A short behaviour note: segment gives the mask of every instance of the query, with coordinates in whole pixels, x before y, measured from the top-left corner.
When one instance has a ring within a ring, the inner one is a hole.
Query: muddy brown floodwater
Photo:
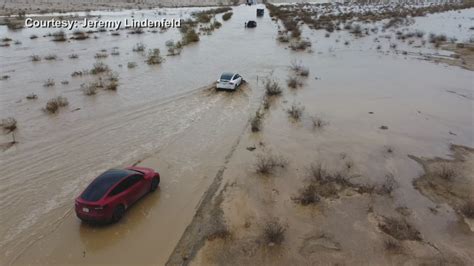
[[[383,47],[379,52],[371,37],[356,38],[343,30],[325,38],[324,32],[303,28],[303,35],[312,42],[311,52],[294,52],[276,41],[278,25],[265,14],[255,29],[243,29],[244,22],[255,18],[255,6],[233,7],[234,15],[222,25],[209,36],[202,36],[199,43],[186,46],[179,56],[169,57],[159,66],[148,66],[143,55],[132,52],[133,46],[142,41],[148,48],[159,48],[164,52],[166,40],[181,38],[177,30],[136,35],[121,31],[118,37],[106,32],[94,33],[97,38],[59,43],[42,36],[55,30],[32,30],[10,31],[0,26],[0,35],[22,43],[0,48],[0,74],[11,77],[0,81],[0,114],[18,119],[17,144],[0,153],[0,249],[1,264],[147,264],[182,263],[183,257],[197,264],[220,263],[253,263],[272,264],[320,262],[388,263],[391,257],[379,252],[384,240],[379,229],[385,217],[398,215],[396,207],[406,207],[412,214],[406,219],[423,235],[423,241],[406,242],[404,248],[410,250],[410,257],[396,257],[393,262],[428,262],[440,254],[429,244],[435,245],[452,261],[473,264],[472,233],[466,233],[452,209],[444,205],[436,216],[429,209],[434,204],[413,187],[412,181],[422,174],[422,167],[407,156],[428,157],[447,157],[451,143],[473,147],[473,73],[465,69],[421,60],[415,47],[398,46],[411,52],[405,55],[388,47],[394,40],[381,39]],[[119,224],[99,227],[83,224],[76,218],[73,209],[73,200],[97,174],[109,168],[135,164],[157,169],[163,178],[159,191],[144,198],[134,205]],[[343,190],[336,200],[324,199],[321,206],[306,208],[296,205],[292,199],[306,182],[305,168],[312,162],[321,161],[331,170],[341,167],[341,156],[354,164],[351,174],[359,183],[382,184],[387,173],[391,173],[398,185],[391,199],[353,192],[350,188]],[[223,219],[236,242],[219,239],[212,241],[188,235],[204,220],[192,219],[200,206],[206,206],[205,192],[212,186],[220,188],[210,198],[221,195],[222,203],[210,205],[209,211],[222,210]],[[119,51],[120,55],[100,59],[120,76],[117,92],[101,91],[95,96],[85,96],[79,86],[91,77],[71,77],[72,72],[91,68],[102,49]],[[276,80],[284,87],[283,95],[274,102],[265,116],[261,133],[252,134],[248,128],[249,119],[259,107],[267,76]],[[282,253],[262,248],[257,240],[263,221],[278,216],[288,227]],[[287,157],[290,164],[275,173],[276,177],[261,178],[254,171],[255,156],[268,151]],[[221,71],[238,71],[248,82],[237,93],[215,92],[211,88]],[[164,11],[166,17],[186,17],[197,8],[96,12],[106,18],[123,16],[148,17]],[[417,18],[416,23],[426,26],[430,20],[457,26],[458,22],[465,24],[474,13],[472,9]],[[300,89],[290,91],[286,86],[291,61],[300,61],[311,71]],[[41,109],[50,97],[65,95],[71,104],[54,115],[47,115]],[[304,106],[302,120],[294,122],[288,119],[287,109],[294,103]],[[321,130],[314,130],[311,118],[316,114],[329,123]],[[31,62],[31,55],[44,56],[55,53],[56,61]],[[463,41],[469,38],[468,26],[456,35]],[[42,85],[49,77],[57,81],[55,86],[47,88]],[[38,100],[28,101],[24,97],[32,92],[38,95]],[[421,52],[444,53],[426,45]],[[127,69],[127,62],[137,62],[137,68]],[[80,56],[76,61],[68,58],[72,52]],[[0,141],[7,142],[11,136],[2,135]],[[39,35],[39,39],[29,39],[32,34]],[[223,182],[215,184],[218,175]],[[384,153],[391,146],[393,153]],[[252,153],[246,147],[256,147]]]

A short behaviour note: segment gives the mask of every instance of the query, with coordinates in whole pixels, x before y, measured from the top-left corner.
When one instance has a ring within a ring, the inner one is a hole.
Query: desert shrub
[[[279,84],[274,80],[267,80],[266,84],[265,85],[265,92],[267,96],[272,96],[281,95],[282,91],[282,90]]]
[[[312,182],[320,182],[325,179],[328,175],[328,172],[324,169],[320,163],[312,163],[308,169],[308,173],[309,177]]]
[[[120,52],[119,51],[114,49],[111,53],[112,56],[119,56],[120,54]]]
[[[255,165],[256,171],[257,173],[264,174],[270,174],[274,171],[276,167],[280,167],[283,168],[287,165],[287,161],[284,158],[270,154],[261,154],[257,156],[257,160]]]
[[[56,58],[58,57],[54,54],[52,54],[45,56],[44,59],[50,61],[58,59]]]
[[[144,32],[144,30],[140,27],[136,28],[134,28],[129,31],[130,34],[143,34]]]
[[[108,54],[103,52],[99,53],[96,53],[94,57],[94,58],[98,59],[107,58],[108,56]]]
[[[37,35],[33,34],[30,36],[30,39],[36,39],[39,37]]]
[[[290,44],[290,48],[295,51],[299,51],[304,50],[310,47],[311,47],[311,42],[307,40],[297,40],[299,41],[294,41]]]
[[[317,203],[321,200],[318,194],[318,190],[316,184],[310,183],[301,190],[299,196],[298,196],[292,199],[304,206]]]
[[[386,251],[393,253],[401,253],[403,249],[399,242],[391,239],[389,239],[384,242],[384,247]]]
[[[77,30],[73,32],[73,36],[72,39],[77,40],[84,40],[89,38],[88,34],[82,31],[78,30]]]
[[[385,180],[383,184],[379,187],[377,192],[380,194],[386,194],[390,195],[393,191],[395,188],[397,184],[392,174],[388,174],[385,176]]]
[[[263,232],[263,238],[266,244],[277,245],[281,244],[284,240],[285,236],[286,227],[281,224],[277,219],[272,219],[274,220],[269,221],[264,225]]]
[[[147,64],[152,65],[157,64],[161,64],[163,61],[164,60],[162,56],[161,58],[160,52],[161,51],[157,48],[153,49],[150,49],[147,55],[147,61],[146,59]]]
[[[55,82],[54,79],[50,78],[44,82],[43,86],[46,87],[50,87],[55,86]]]
[[[41,57],[37,55],[32,55],[31,58],[32,61],[35,62],[41,61]]]
[[[135,52],[144,52],[146,48],[146,45],[140,42],[138,43],[134,46],[132,50]]]
[[[12,142],[10,143],[15,144],[16,142],[15,135],[14,133],[17,128],[17,120],[13,117],[8,117],[6,118],[1,120],[1,124],[0,125],[5,133],[8,134],[12,133]]]
[[[435,174],[440,178],[447,181],[451,181],[455,178],[457,174],[455,170],[450,163],[441,163],[437,169]]]
[[[287,83],[288,87],[292,88],[294,89],[302,86],[302,82],[296,77],[295,76],[291,76],[287,79]]]
[[[62,96],[58,96],[49,100],[46,104],[45,108],[43,109],[47,112],[52,114],[57,112],[61,107],[64,107],[68,105],[69,104],[68,99]]]
[[[80,57],[76,54],[72,54],[70,55],[69,56],[70,59],[76,59]]]
[[[384,217],[383,221],[377,225],[380,229],[380,230],[389,235],[400,241],[407,240],[411,240],[420,241],[422,240],[420,232],[410,225],[406,220],[390,217]]]
[[[350,32],[355,35],[358,36],[362,35],[362,29],[360,25],[358,24],[356,24],[352,26]]]
[[[59,42],[63,42],[67,40],[65,32],[61,30],[61,31],[56,32],[52,34],[53,38],[53,41]]]
[[[283,33],[279,34],[278,35],[277,40],[280,42],[284,43],[288,43],[290,40],[289,36],[287,35],[289,34]]]
[[[301,62],[293,61],[292,62],[290,66],[290,69],[298,75],[303,77],[307,77],[309,74],[309,69],[301,64]]]
[[[94,82],[90,82],[92,83],[85,84],[81,84],[81,89],[84,94],[84,95],[91,96],[96,94],[99,86],[98,83]]]
[[[107,65],[102,62],[96,62],[93,66],[93,67],[90,71],[91,74],[96,75],[102,73],[107,72],[111,69]]]
[[[297,121],[300,120],[303,112],[304,108],[303,106],[300,106],[296,104],[293,104],[288,110],[287,108],[287,112],[290,117],[291,118]]]
[[[176,42],[176,43],[172,40],[170,40],[166,42],[166,45],[168,49],[168,55],[170,56],[179,55],[181,53],[182,49],[182,45],[180,41]]]
[[[200,40],[199,36],[194,29],[189,29],[184,35],[182,41],[184,45],[189,44],[194,42],[198,42]]]
[[[129,69],[134,68],[138,65],[134,62],[129,62],[128,61],[127,66]]]
[[[61,84],[64,85],[68,85],[69,83],[69,81],[68,80],[65,80],[61,81]]]
[[[250,123],[251,124],[251,128],[252,132],[256,132],[260,131],[261,128],[262,116],[258,110],[253,118],[252,116]]]
[[[0,77],[0,80],[7,80],[11,77],[8,75],[4,75]]]
[[[225,21],[229,20],[232,16],[233,14],[233,12],[226,12],[228,13],[224,13],[222,16],[222,19]]]
[[[466,217],[472,219],[474,219],[474,201],[470,201],[466,203],[461,207],[461,213]]]
[[[29,93],[26,97],[26,99],[31,100],[37,99],[38,97],[36,94],[32,93],[30,95]]]
[[[314,128],[321,128],[327,125],[328,123],[318,116],[312,116],[311,119],[313,127]]]
[[[17,121],[16,119],[12,117],[9,117],[1,120],[1,125],[2,129],[8,133],[15,131],[17,128]]]

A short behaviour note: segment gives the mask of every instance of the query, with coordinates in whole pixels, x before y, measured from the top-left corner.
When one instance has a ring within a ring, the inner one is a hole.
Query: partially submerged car
[[[256,13],[257,17],[261,17],[264,16],[264,9],[262,9],[258,8],[256,11]]]
[[[119,221],[123,216],[126,210],[134,203],[148,193],[156,190],[160,182],[160,175],[152,169],[141,167],[130,167],[123,169],[110,169],[103,173],[93,180],[75,201],[75,210],[77,217],[83,221],[88,222],[106,223]]]
[[[249,21],[245,23],[245,27],[248,28],[255,28],[257,26],[257,22],[252,20],[249,20]]]
[[[236,73],[226,72],[221,75],[221,76],[217,81],[216,85],[216,89],[234,90],[238,89],[236,88],[241,85],[243,79],[242,78],[239,74]]]

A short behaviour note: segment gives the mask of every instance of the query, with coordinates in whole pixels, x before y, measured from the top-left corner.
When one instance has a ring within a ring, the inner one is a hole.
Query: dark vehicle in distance
[[[257,26],[257,22],[252,20],[251,20],[247,22],[246,21],[245,26],[247,28],[255,28]]]
[[[106,223],[119,221],[123,217],[125,210],[142,197],[148,193],[156,190],[160,182],[160,175],[152,169],[141,167],[130,167],[123,169],[110,169],[103,173],[93,180],[75,201],[75,210],[77,217],[83,221],[88,222]]]
[[[257,17],[261,17],[264,16],[264,9],[260,9],[260,8],[256,10],[256,13]]]

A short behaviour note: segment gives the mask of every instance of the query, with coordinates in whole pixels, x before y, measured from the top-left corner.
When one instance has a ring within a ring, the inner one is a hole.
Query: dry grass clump
[[[32,93],[31,93],[27,95],[26,98],[28,100],[34,100],[38,98],[38,96],[36,94]]]
[[[271,245],[277,245],[281,244],[284,240],[285,237],[286,227],[279,222],[278,219],[274,218],[270,221],[266,222],[266,223],[263,228],[262,238],[263,238],[266,244]]]
[[[52,61],[57,59],[57,56],[55,54],[51,54],[44,57],[44,59],[48,61]]]
[[[387,239],[389,240],[385,240],[384,245],[385,250],[388,252],[398,254],[403,252],[403,248],[398,241],[397,241],[391,239]]]
[[[71,54],[70,56],[69,54],[69,59],[77,59],[80,57],[76,54]]]
[[[276,167],[279,167],[284,168],[289,163],[283,157],[277,156],[267,153],[268,154],[263,154],[257,155],[257,161],[255,165],[256,172],[260,174],[264,174],[265,175],[270,174],[274,171]]]
[[[224,13],[222,16],[222,19],[225,21],[229,20],[232,16],[233,14],[233,12],[226,12],[228,13]]]
[[[73,32],[73,36],[72,39],[77,40],[84,40],[89,38],[88,34],[85,32],[78,30],[77,30]]]
[[[93,66],[93,67],[89,72],[94,75],[96,75],[102,73],[108,72],[110,70],[109,66],[102,62],[96,62]]]
[[[134,62],[129,62],[128,61],[127,66],[129,69],[134,68],[138,65]]]
[[[274,96],[281,95],[282,91],[282,90],[279,84],[274,80],[267,80],[266,84],[265,85],[265,92],[267,96]]]
[[[461,213],[466,217],[470,219],[474,219],[474,201],[468,201],[470,202],[466,202],[461,208]]]
[[[279,42],[284,43],[288,43],[290,40],[290,38],[287,33],[279,33],[277,39]]]
[[[30,39],[36,39],[39,37],[37,35],[33,34],[31,36],[30,34]]]
[[[53,41],[58,42],[63,42],[67,40],[65,32],[61,30],[61,31],[56,32],[52,34],[53,38]]]
[[[146,63],[150,65],[161,64],[164,60],[160,53],[160,49],[156,48],[155,49],[151,49],[148,51]]]
[[[55,82],[54,79],[50,78],[48,80],[47,79],[43,85],[43,87],[50,87],[55,86]]]
[[[447,39],[446,35],[442,34],[438,35],[431,33],[429,36],[429,42],[435,45],[435,47],[438,47],[443,43],[447,41]]]
[[[101,53],[96,53],[94,57],[96,59],[101,59],[109,57],[107,56],[109,55],[105,52],[99,52]]]
[[[66,97],[60,96],[53,98],[48,101],[44,109],[44,111],[45,111],[52,114],[56,113],[61,107],[64,107],[68,105],[69,103]]]
[[[441,163],[435,170],[435,175],[440,178],[446,181],[453,181],[453,180],[457,175],[457,173],[453,166],[449,163],[444,162],[446,163]]]
[[[15,144],[16,142],[14,132],[17,128],[17,120],[13,117],[8,117],[6,118],[1,120],[1,124],[0,125],[5,133],[8,134],[12,133],[12,142],[10,143]]]
[[[304,110],[304,106],[296,105],[298,104],[293,104],[288,110],[287,108],[287,112],[290,118],[294,119],[295,121],[299,121],[301,118],[302,114]]]
[[[383,217],[383,221],[378,224],[379,229],[385,233],[395,238],[396,239],[401,241],[405,240],[420,241],[422,240],[420,232],[409,224],[405,219],[402,219],[390,217]]]
[[[312,45],[310,41],[306,40],[299,39],[299,40],[292,41],[289,47],[293,50],[296,51],[301,51],[306,50],[306,49],[311,47]]]
[[[2,129],[8,133],[15,131],[17,128],[17,121],[16,119],[12,117],[9,117],[1,120],[1,125]]]
[[[133,47],[132,51],[135,52],[144,52],[146,48],[146,45],[140,42],[138,43]]]
[[[287,83],[288,87],[295,89],[302,86],[304,84],[297,78],[299,77],[291,76],[287,79]]]
[[[183,46],[181,42],[179,41],[175,43],[173,40],[170,40],[166,42],[166,45],[168,49],[168,55],[171,56],[179,55],[181,53]]]
[[[329,123],[323,120],[323,119],[318,116],[312,116],[311,119],[313,127],[314,128],[322,128],[328,124]]]
[[[391,194],[395,188],[396,188],[397,184],[392,174],[388,174],[385,176],[385,180],[384,182],[377,190],[378,193],[384,195],[391,195]]]
[[[96,82],[92,82],[87,84],[85,83],[81,84],[81,89],[84,94],[84,95],[91,96],[96,94],[99,86],[100,85]]]
[[[261,126],[262,120],[263,117],[259,111],[257,111],[254,117],[252,117],[250,122],[251,126],[252,133],[253,132],[257,132],[261,130]]]
[[[294,201],[304,206],[310,205],[311,204],[315,204],[319,203],[321,199],[318,193],[318,188],[316,184],[312,183],[311,183],[307,185],[300,191],[300,194],[296,197],[292,198]]]
[[[37,55],[32,55],[31,57],[31,61],[36,62],[37,62],[41,61],[41,57]]]
[[[200,39],[199,36],[194,29],[190,29],[186,32],[185,32],[182,38],[182,44],[185,45],[190,44],[195,42],[199,42]]]

